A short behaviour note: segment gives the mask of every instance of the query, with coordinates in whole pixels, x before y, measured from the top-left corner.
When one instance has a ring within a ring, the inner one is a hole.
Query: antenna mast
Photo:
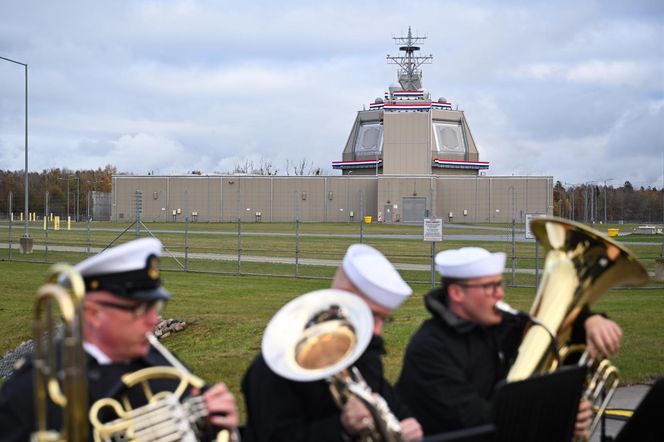
[[[393,56],[387,55],[388,64],[395,64],[399,65],[398,76],[399,82],[404,90],[418,90],[422,89],[421,81],[422,73],[419,67],[424,64],[430,64],[433,57],[430,53],[428,56],[419,56],[420,47],[416,45],[423,43],[428,37],[413,36],[409,25],[407,37],[393,37],[395,43],[399,46],[399,51],[405,52],[405,55]],[[417,56],[414,52],[418,52]]]

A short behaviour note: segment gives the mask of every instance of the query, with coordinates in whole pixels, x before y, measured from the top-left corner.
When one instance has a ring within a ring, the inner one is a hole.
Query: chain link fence
[[[348,246],[354,243],[366,243],[382,251],[396,266],[410,284],[434,284],[438,280],[433,263],[434,255],[441,250],[471,245],[481,246],[493,251],[501,251],[507,254],[506,282],[508,286],[535,287],[542,267],[543,253],[534,240],[525,238],[523,224],[480,226],[444,223],[444,240],[432,246],[423,240],[422,225],[410,225],[377,223],[359,216],[357,220],[338,223],[304,223],[299,220],[297,203],[295,204],[294,221],[289,223],[265,223],[258,215],[250,221],[240,216],[234,222],[216,223],[200,222],[186,211],[181,222],[144,222],[141,218],[142,194],[137,191],[134,200],[135,207],[132,221],[118,222],[95,221],[85,207],[86,214],[66,212],[67,202],[45,196],[43,210],[30,213],[28,222],[16,211],[5,213],[0,222],[0,259],[45,263],[64,262],[74,263],[110,247],[139,237],[154,236],[164,243],[162,266],[164,270],[242,275],[328,279],[332,277]],[[656,236],[630,235],[633,239],[625,242],[650,272],[654,272],[655,262],[663,248]],[[32,254],[21,253],[21,240],[27,231],[32,240]],[[15,207],[10,193],[8,207]],[[630,226],[622,225],[623,231]]]

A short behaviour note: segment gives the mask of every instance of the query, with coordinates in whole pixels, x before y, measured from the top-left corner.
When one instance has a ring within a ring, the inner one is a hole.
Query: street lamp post
[[[24,235],[20,240],[22,253],[31,253],[33,242],[29,234],[29,220],[28,197],[29,193],[28,184],[28,65],[24,63],[15,60],[0,56],[0,59],[23,66],[25,74],[25,142],[24,140],[25,156],[24,183],[25,190],[24,195]]]
[[[611,178],[609,179],[604,180],[604,223],[606,226],[607,222],[607,182],[614,180]]]
[[[55,178],[61,180],[67,180],[66,205],[66,215],[68,220],[70,216],[70,183],[69,185],[70,180],[77,179],[76,198],[76,216],[75,221],[78,222],[79,220],[79,207],[80,177],[78,170],[75,175],[68,175],[63,178]]]

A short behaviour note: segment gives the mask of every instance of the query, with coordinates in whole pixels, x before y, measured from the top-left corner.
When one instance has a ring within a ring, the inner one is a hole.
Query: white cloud
[[[285,160],[308,159],[329,170],[331,162],[339,159],[357,111],[383,92],[396,78],[395,66],[385,63],[385,55],[398,53],[391,36],[404,34],[410,24],[415,32],[428,35],[421,52],[434,55],[433,65],[424,65],[424,86],[435,97],[444,96],[464,110],[483,159],[491,161],[493,173],[539,173],[570,182],[593,178],[592,174],[652,183],[662,174],[659,166],[648,160],[663,144],[661,102],[664,98],[663,5],[656,1],[631,1],[627,7],[619,1],[507,2],[478,2],[471,4],[433,0],[408,3],[409,19],[404,19],[404,2],[393,0],[360,2],[336,1],[237,2],[204,0],[124,0],[97,4],[76,0],[60,3],[56,9],[38,0],[1,3],[0,55],[30,63],[30,165],[36,170],[51,167],[102,167],[108,162],[129,173],[229,170],[244,159],[269,159],[282,170]],[[0,169],[23,168],[23,71],[0,61]],[[624,150],[625,140],[640,140]]]

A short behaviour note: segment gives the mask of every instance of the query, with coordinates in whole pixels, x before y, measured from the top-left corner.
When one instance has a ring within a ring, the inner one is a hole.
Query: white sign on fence
[[[534,239],[535,237],[531,229],[531,223],[534,219],[546,216],[545,214],[538,214],[526,213],[525,216],[525,238],[528,239]]]
[[[423,240],[430,242],[439,242],[443,240],[443,235],[442,228],[443,224],[442,219],[424,219],[423,228]]]

